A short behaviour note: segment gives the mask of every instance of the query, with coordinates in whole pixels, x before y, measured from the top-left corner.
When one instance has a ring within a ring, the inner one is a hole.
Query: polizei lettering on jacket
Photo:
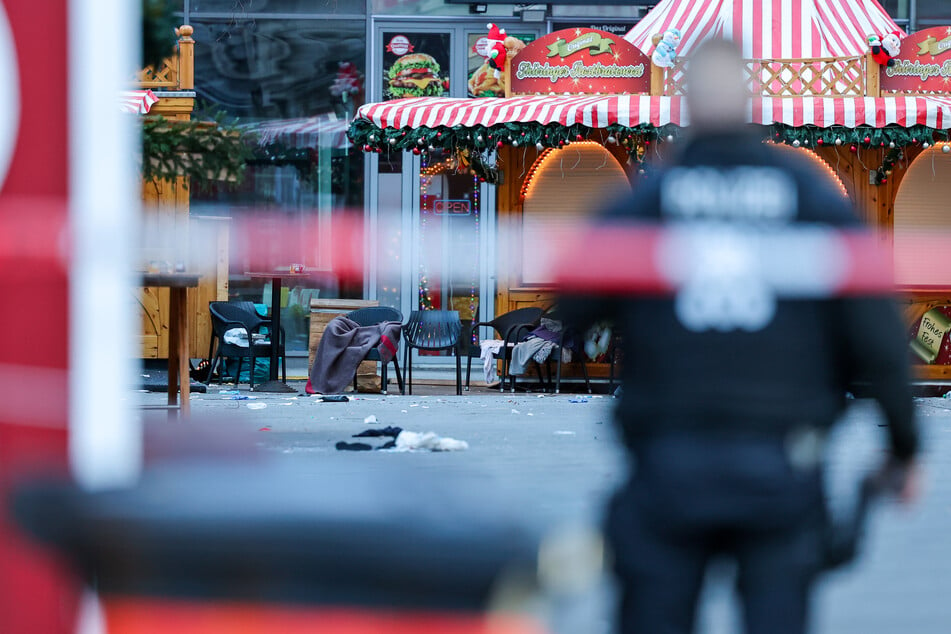
[[[796,213],[798,205],[796,182],[779,168],[745,166],[727,169],[719,169],[712,167],[680,167],[671,170],[663,180],[661,199],[663,213],[672,218],[687,220],[761,221],[784,221],[792,219]]]
[[[553,83],[565,78],[576,79],[607,78],[639,78],[644,75],[645,67],[643,63],[635,65],[606,65],[599,62],[587,66],[581,61],[577,61],[570,66],[554,65],[549,63],[531,62],[523,61],[518,64],[515,75],[519,79],[528,79],[547,78]]]

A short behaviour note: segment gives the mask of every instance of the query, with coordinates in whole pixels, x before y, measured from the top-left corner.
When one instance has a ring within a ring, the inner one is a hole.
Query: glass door
[[[370,230],[367,297],[400,309],[406,318],[412,310],[457,310],[463,322],[491,320],[494,316],[496,247],[495,240],[495,188],[472,175],[464,157],[452,151],[435,150],[418,154],[410,152],[369,155],[368,160],[367,219]],[[410,96],[438,96],[462,98],[472,95],[473,87],[480,86],[484,89],[479,96],[494,96],[480,71],[485,60],[480,53],[486,29],[484,17],[448,22],[443,20],[423,21],[380,20],[372,22],[368,66],[368,89],[375,102]],[[502,26],[525,41],[536,38],[540,27],[517,24]],[[424,356],[427,363],[439,364],[450,361],[442,354]],[[410,72],[407,61],[417,70]]]

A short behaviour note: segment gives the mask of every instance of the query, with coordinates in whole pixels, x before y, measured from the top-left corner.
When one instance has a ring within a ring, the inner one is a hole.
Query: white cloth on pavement
[[[494,384],[498,379],[495,354],[502,349],[504,342],[501,340],[494,339],[490,340],[484,340],[480,341],[480,357],[483,363],[484,371],[485,384]]]
[[[404,430],[397,436],[395,443],[395,447],[389,451],[414,451],[421,450],[436,451],[440,452],[445,451],[456,451],[467,450],[469,447],[467,442],[447,437],[441,437],[433,432],[412,432]]]

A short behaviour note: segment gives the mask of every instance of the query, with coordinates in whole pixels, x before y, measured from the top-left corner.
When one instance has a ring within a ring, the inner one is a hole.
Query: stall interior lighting
[[[602,147],[602,144],[592,141],[575,141],[563,148],[547,148],[540,154],[531,167],[523,182],[520,192],[520,201],[524,201],[532,192],[537,174],[550,163],[555,160],[564,158],[563,152],[574,147],[583,146],[595,146]]]

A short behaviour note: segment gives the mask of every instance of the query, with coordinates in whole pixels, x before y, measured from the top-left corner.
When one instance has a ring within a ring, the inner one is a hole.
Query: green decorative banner
[[[940,40],[932,36],[928,36],[924,41],[918,42],[919,50],[917,55],[929,54],[933,56],[936,56],[949,50],[951,50],[951,36],[945,38]]]
[[[924,314],[920,322],[916,338],[910,342],[910,347],[925,363],[933,364],[938,356],[944,337],[951,328],[951,320],[938,309],[934,308]]]
[[[596,32],[587,32],[577,37],[569,42],[561,38],[548,46],[549,51],[547,57],[559,56],[565,58],[578,52],[585,49],[590,49],[589,54],[593,56],[605,53],[610,53],[614,40],[607,38]]]

